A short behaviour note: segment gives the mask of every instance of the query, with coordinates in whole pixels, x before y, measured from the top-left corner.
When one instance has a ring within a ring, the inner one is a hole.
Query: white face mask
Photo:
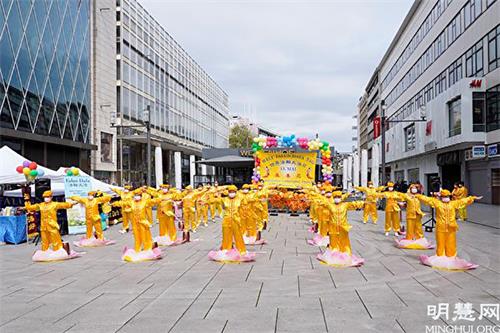
[[[168,193],[169,190],[167,189],[162,189],[163,194],[164,193]]]
[[[450,202],[450,197],[443,197],[442,200],[442,202],[446,203]]]
[[[236,194],[235,192],[231,192],[228,194],[229,198],[233,198],[237,195]]]
[[[321,191],[321,194],[324,195],[325,193],[325,191]]]
[[[249,190],[248,189],[244,189],[243,192],[244,194],[245,192],[245,194],[249,192]]]
[[[129,193],[129,191],[130,190],[126,189],[125,188],[124,193]]]
[[[88,200],[93,200],[94,198],[94,196],[89,195],[88,198]]]
[[[370,183],[369,188],[373,188],[373,185],[371,184]]]
[[[137,201],[141,200],[142,197],[140,195],[136,195],[135,197],[134,195],[134,200]]]
[[[390,191],[393,191],[393,187],[388,187],[389,192]]]
[[[331,197],[332,195],[331,191],[330,193],[329,191],[327,194],[326,192],[326,197]]]
[[[334,198],[334,202],[335,204],[339,204],[341,202],[341,198]]]
[[[48,197],[46,197],[45,199],[44,197],[44,202],[48,203],[52,201],[52,198]]]
[[[411,191],[411,193],[415,194],[418,193],[418,189],[416,188],[412,188]]]

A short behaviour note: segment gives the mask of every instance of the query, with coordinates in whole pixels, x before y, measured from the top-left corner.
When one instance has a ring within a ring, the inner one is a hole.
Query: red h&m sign
[[[469,85],[471,89],[472,88],[481,88],[482,82],[482,80],[478,79],[474,79],[476,80],[472,80]]]
[[[432,133],[432,120],[431,120],[427,122],[426,125],[426,136],[430,136]]]
[[[376,116],[373,121],[374,129],[374,139],[378,138],[380,136],[381,128],[381,118],[378,116]]]

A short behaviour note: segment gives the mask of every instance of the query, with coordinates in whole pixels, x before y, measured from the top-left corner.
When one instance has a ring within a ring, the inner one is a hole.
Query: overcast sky
[[[412,4],[412,0],[368,0],[362,1],[348,0],[169,0],[138,0],[229,95],[231,114],[243,114],[245,110],[251,110],[259,123],[282,134],[312,137],[317,133],[341,151],[351,150],[353,117],[358,100],[371,76]]]

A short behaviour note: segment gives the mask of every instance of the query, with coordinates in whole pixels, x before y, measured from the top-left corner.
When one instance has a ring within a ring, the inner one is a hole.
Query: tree
[[[250,148],[253,141],[254,136],[248,127],[240,125],[236,125],[231,127],[229,137],[229,148]]]

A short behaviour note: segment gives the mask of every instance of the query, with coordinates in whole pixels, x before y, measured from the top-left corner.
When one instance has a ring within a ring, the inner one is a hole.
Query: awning
[[[196,163],[202,164],[219,167],[235,168],[248,167],[252,168],[254,165],[254,159],[249,157],[245,157],[234,155],[223,156],[204,160],[196,161]]]

